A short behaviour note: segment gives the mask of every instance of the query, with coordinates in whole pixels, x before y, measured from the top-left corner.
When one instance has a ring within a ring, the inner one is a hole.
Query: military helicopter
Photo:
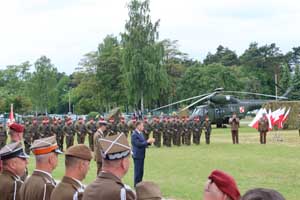
[[[236,113],[239,118],[245,118],[247,112],[255,110],[261,108],[263,104],[274,100],[261,100],[253,99],[241,100],[229,94],[241,94],[261,96],[271,98],[275,98],[279,100],[287,99],[286,95],[281,96],[277,96],[265,94],[248,92],[226,91],[222,88],[216,88],[213,92],[197,96],[191,97],[187,99],[182,100],[160,107],[150,111],[153,112],[167,108],[171,106],[196,99],[196,101],[181,109],[179,112],[180,113],[196,105],[197,104],[202,103],[202,105],[195,107],[190,116],[190,120],[197,116],[199,116],[202,121],[207,115],[210,119],[213,125],[214,123],[218,128],[223,127],[224,124],[228,124],[230,118],[232,113]]]

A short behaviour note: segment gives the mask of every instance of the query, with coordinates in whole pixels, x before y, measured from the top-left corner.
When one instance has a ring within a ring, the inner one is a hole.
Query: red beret
[[[20,133],[24,131],[24,126],[21,126],[23,125],[16,123],[14,123],[10,125],[9,128],[14,131]]]
[[[228,174],[225,173],[225,172],[218,170],[214,170],[210,175],[208,178],[212,180],[222,192],[229,196],[232,200],[239,200],[241,195],[240,194],[239,190],[235,181],[233,177]]]

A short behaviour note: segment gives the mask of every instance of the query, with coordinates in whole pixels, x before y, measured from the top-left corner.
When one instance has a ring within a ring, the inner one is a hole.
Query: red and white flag
[[[261,108],[257,113],[255,117],[252,121],[248,126],[252,127],[256,129],[258,129],[258,125],[259,119],[264,115],[262,114],[267,113],[266,109],[265,108]]]
[[[9,117],[7,123],[9,125],[15,122],[15,120],[13,110],[13,104],[11,104],[10,112]]]
[[[280,118],[279,125],[278,123],[278,128],[283,128],[283,125],[286,120],[287,120],[290,110],[290,107],[285,114],[281,117]]]

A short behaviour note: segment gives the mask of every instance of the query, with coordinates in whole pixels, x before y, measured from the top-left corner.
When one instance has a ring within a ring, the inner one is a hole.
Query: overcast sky
[[[72,73],[85,53],[95,50],[104,37],[109,34],[119,35],[123,31],[128,11],[126,5],[129,0],[0,0],[0,68],[2,69],[11,64],[19,64],[27,60],[32,63],[42,55],[46,55],[58,69],[68,74]],[[279,46],[283,53],[288,52],[292,47],[300,46],[300,1],[294,0],[150,0],[151,15],[153,22],[160,18],[160,39],[178,40],[180,50],[186,53],[192,58],[202,61],[209,51],[214,53],[219,43],[233,50],[240,55],[248,46],[252,42],[257,42],[261,45],[275,43]]]

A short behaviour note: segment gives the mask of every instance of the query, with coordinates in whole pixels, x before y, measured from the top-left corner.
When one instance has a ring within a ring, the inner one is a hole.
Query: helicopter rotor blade
[[[222,92],[229,93],[243,94],[247,94],[260,96],[269,97],[276,98],[276,97],[275,95],[271,95],[259,93],[247,92],[230,91],[224,91]],[[288,99],[287,97],[281,96],[277,96],[278,99]]]
[[[150,112],[153,112],[167,107],[181,103],[187,101],[203,97],[204,96],[206,96],[210,94],[211,93],[206,93],[208,94],[204,94],[192,97],[185,99],[175,102],[171,103],[172,104],[165,105],[161,107],[151,110]]]
[[[187,109],[200,102],[206,100],[211,97],[215,95],[216,94],[218,93],[216,92],[214,92],[210,94],[200,99],[199,99],[191,104],[180,110],[179,112],[181,112]]]

